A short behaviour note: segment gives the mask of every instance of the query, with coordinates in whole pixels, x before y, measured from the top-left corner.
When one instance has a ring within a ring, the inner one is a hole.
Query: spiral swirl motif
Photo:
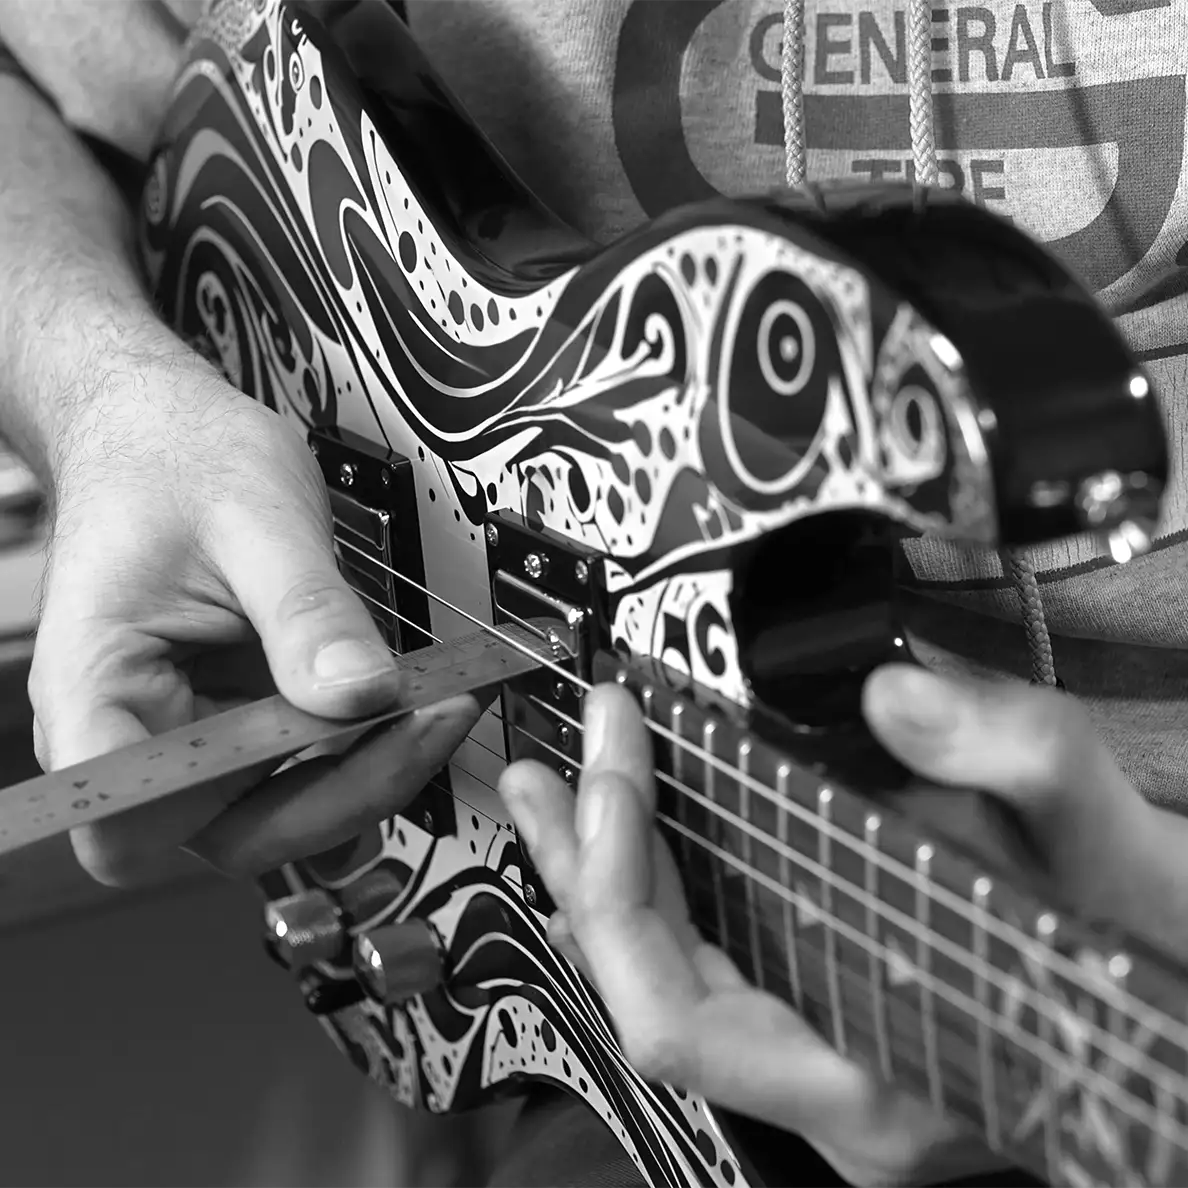
[[[796,396],[803,390],[812,374],[816,356],[816,344],[812,323],[802,306],[788,299],[781,299],[773,303],[764,313],[759,325],[756,346],[758,361],[763,378],[773,393],[782,397]]]

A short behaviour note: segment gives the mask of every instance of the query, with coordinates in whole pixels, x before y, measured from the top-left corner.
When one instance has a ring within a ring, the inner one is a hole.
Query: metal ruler
[[[395,657],[405,676],[398,705],[387,712],[364,719],[330,720],[304,713],[277,695],[215,715],[111,753],[0,790],[0,855],[160,798],[257,767],[273,770],[286,760],[315,745],[360,732],[451,697],[496,685],[534,670],[554,657],[553,647],[532,629],[502,624],[498,636],[486,630]]]

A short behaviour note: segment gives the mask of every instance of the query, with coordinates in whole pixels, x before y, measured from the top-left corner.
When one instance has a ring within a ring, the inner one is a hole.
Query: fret
[[[1053,1059],[1041,1058],[1039,1062],[1044,1105],[1044,1154],[1049,1182],[1058,1183],[1062,1177],[1061,1111],[1058,1105],[1061,1099],[1057,1068]],[[1038,943],[1035,956],[1042,968],[1044,976],[1036,979],[1037,988],[1043,989],[1048,985],[1051,968],[1050,959],[1058,926],[1057,918],[1053,913],[1045,912],[1037,918],[1035,928]],[[1042,1047],[1053,1053],[1061,1052],[1052,1011],[1042,1005],[1036,1012],[1036,1035]]]
[[[796,886],[787,852],[791,845],[788,834],[788,816],[786,805],[790,796],[790,782],[793,768],[787,763],[780,763],[777,768],[775,781],[777,796],[776,812],[777,828],[777,839],[781,845],[779,856],[779,884],[790,892]],[[803,1012],[804,1002],[799,967],[798,944],[798,930],[796,926],[794,901],[790,895],[782,898],[782,915],[785,955],[794,1005],[799,1012]]]
[[[841,1055],[846,1056],[846,1041],[838,981],[836,915],[834,906],[832,882],[825,878],[823,874],[819,881],[819,893],[823,916],[825,958],[834,1046]],[[818,860],[824,872],[832,872],[832,851],[831,838],[827,829],[818,827]],[[832,789],[823,786],[817,791],[818,815],[822,825],[830,823],[833,797]]]
[[[931,987],[932,967],[932,952],[928,937],[931,917],[930,869],[934,854],[932,845],[922,844],[916,848],[915,861],[916,880],[915,915],[918,930],[916,967],[921,975],[917,980],[929,1097],[934,1107],[940,1112],[944,1111],[944,1092],[940,1071],[938,1047],[938,1033],[933,992]]]
[[[972,939],[974,994],[980,1010],[976,1026],[981,1106],[984,1131],[990,1148],[995,1151],[1001,1150],[1001,1126],[998,1109],[993,1048],[994,1038],[989,1022],[993,1008],[986,971],[990,968],[989,938],[986,925],[992,886],[991,880],[983,876],[974,880],[972,899],[973,908]]]
[[[686,748],[683,744],[684,704],[679,700],[674,700],[670,710],[669,728],[673,737],[671,746],[673,779],[677,786],[675,790],[675,814],[679,822],[687,829],[691,828],[689,817],[689,801],[683,790],[688,784],[686,776]],[[688,835],[681,832],[679,844],[681,865],[684,872],[692,873],[692,843]]]
[[[744,882],[749,934],[749,945],[753,982],[761,990],[766,989],[764,963],[762,957],[760,915],[757,892],[757,884],[755,878],[745,877]],[[750,741],[744,738],[738,743],[737,756],[739,803],[739,816],[744,823],[751,823],[750,776],[752,747]],[[753,837],[747,829],[740,829],[741,860],[744,864],[744,871],[755,868]]]
[[[717,792],[718,772],[717,765],[711,762],[711,758],[716,758],[714,747],[716,736],[716,725],[712,719],[707,719],[703,725],[701,746],[704,753],[702,760],[704,795],[713,807],[706,814],[706,833],[710,840],[722,850],[727,850],[725,824],[719,812]],[[710,861],[710,868],[714,902],[718,925],[718,944],[728,955],[731,951],[731,940],[725,898],[722,862]]]
[[[874,1028],[879,1068],[884,1078],[890,1081],[894,1074],[888,1037],[887,1003],[884,990],[883,949],[878,910],[880,900],[879,867],[874,860],[879,850],[879,838],[882,822],[878,814],[868,814],[865,819],[864,835],[867,848],[864,861],[866,894],[865,925],[867,935],[871,942],[871,949],[868,955],[868,976],[871,1001],[872,1024]]]

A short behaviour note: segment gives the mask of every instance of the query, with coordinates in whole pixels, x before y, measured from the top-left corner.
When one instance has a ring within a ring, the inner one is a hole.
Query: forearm
[[[136,263],[131,215],[115,186],[42,98],[21,79],[0,75],[0,275],[0,433],[9,438],[49,486],[58,481],[66,453],[85,417],[115,397],[147,388],[164,378],[175,386],[180,376],[210,374],[210,367],[159,320],[146,293]]]

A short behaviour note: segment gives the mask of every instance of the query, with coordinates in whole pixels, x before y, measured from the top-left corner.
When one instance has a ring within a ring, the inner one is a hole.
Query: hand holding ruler
[[[197,787],[254,767],[277,766],[310,747],[359,732],[461,694],[472,693],[525,674],[554,659],[553,646],[525,627],[501,625],[498,635],[486,630],[395,657],[404,675],[398,704],[386,712],[363,719],[330,720],[305,713],[276,695],[201,720],[73,766],[0,789],[0,855],[174,793]]]

